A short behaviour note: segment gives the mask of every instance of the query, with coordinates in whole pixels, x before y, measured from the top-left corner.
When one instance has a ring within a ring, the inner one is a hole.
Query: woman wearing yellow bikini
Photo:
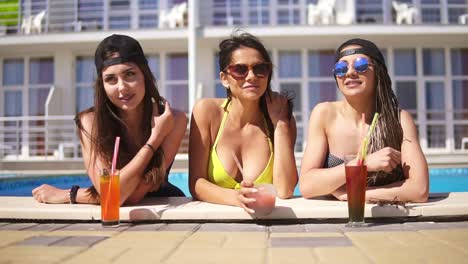
[[[222,41],[219,46],[220,79],[227,92],[227,99],[208,98],[198,101],[192,112],[189,155],[190,192],[194,198],[208,202],[243,207],[248,213],[255,213],[248,205],[256,200],[245,195],[256,192],[253,184],[264,183],[272,183],[279,198],[288,198],[292,196],[297,180],[297,172],[294,155],[294,146],[296,138],[296,128],[295,119],[291,116],[292,105],[286,97],[271,91],[270,83],[272,75],[271,58],[262,43],[252,35],[246,33],[236,34]],[[235,156],[240,160],[243,175],[236,165]]]

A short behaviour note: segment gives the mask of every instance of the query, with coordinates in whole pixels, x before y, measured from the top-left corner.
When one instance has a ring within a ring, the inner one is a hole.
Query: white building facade
[[[225,90],[220,84],[216,53],[218,43],[238,27],[259,37],[271,53],[274,65],[273,89],[278,91],[287,90],[295,93],[294,110],[298,125],[297,156],[300,157],[307,141],[307,123],[310,112],[317,103],[341,99],[331,71],[334,61],[334,49],[347,39],[355,37],[366,38],[376,43],[384,53],[395,91],[402,107],[412,113],[418,127],[421,145],[430,162],[439,163],[468,164],[468,24],[468,0],[401,0],[397,2],[388,0],[197,0],[117,0],[15,0],[0,5],[0,98],[0,159],[4,162],[12,161],[81,159],[73,118],[75,114],[93,104],[93,91],[92,84],[95,74],[93,55],[96,47],[103,38],[114,33],[130,35],[140,41],[156,77],[160,93],[171,102],[172,106],[186,111],[188,116],[195,101],[202,97],[225,97]],[[179,153],[187,153],[186,140]]]

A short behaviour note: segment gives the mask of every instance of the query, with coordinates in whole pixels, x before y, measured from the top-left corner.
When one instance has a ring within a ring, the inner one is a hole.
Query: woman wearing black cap
[[[97,77],[94,84],[95,92],[95,105],[77,115],[76,120],[80,138],[84,162],[93,186],[89,188],[81,188],[74,186],[69,190],[61,190],[49,185],[43,185],[33,190],[33,195],[37,201],[48,203],[99,203],[99,178],[103,168],[110,168],[113,152],[114,143],[117,136],[121,138],[117,167],[120,171],[121,203],[132,204],[139,202],[147,195],[156,196],[183,196],[182,192],[176,187],[167,182],[167,175],[186,130],[187,120],[185,114],[170,108],[169,103],[160,96],[157,89],[155,79],[151,72],[140,44],[133,38],[123,35],[111,35],[103,40],[97,48],[95,55],[95,64],[97,72]]]
[[[366,193],[366,200],[371,201],[382,200],[386,201],[421,202],[427,201],[429,185],[427,164],[418,141],[417,130],[410,114],[399,108],[396,96],[392,90],[390,78],[388,74],[383,55],[374,43],[363,39],[351,39],[342,44],[336,51],[336,62],[334,70],[334,75],[338,86],[343,95],[343,100],[318,104],[311,113],[309,122],[308,143],[301,163],[300,191],[304,197],[308,198],[331,194],[341,200],[346,200],[345,171],[342,157],[346,154],[356,153],[360,147],[362,130],[369,127],[375,112],[379,113],[377,124],[370,140],[366,162],[368,173],[368,187]],[[361,121],[365,113],[365,122]]]

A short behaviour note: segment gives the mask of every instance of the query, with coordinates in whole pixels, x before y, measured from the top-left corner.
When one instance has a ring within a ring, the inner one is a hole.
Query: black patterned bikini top
[[[344,160],[339,158],[338,157],[333,155],[334,154],[327,153],[327,155],[324,166],[322,167],[326,168],[330,168],[338,166],[344,163]]]
[[[404,175],[403,170],[401,165],[398,165],[391,173],[387,173],[383,171],[373,172],[368,172],[368,186],[377,186],[386,185],[395,182],[403,180],[405,178]],[[332,168],[340,165],[344,163],[344,160],[332,154],[328,153],[327,152],[327,156],[323,166],[323,168]]]

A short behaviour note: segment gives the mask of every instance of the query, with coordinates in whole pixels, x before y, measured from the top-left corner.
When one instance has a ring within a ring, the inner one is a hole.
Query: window
[[[284,78],[301,77],[301,55],[299,51],[281,51],[279,54],[279,76],[280,78]]]
[[[131,27],[130,6],[130,0],[111,0],[109,3],[109,28],[112,29],[127,29]]]
[[[270,0],[248,0],[248,24],[251,25],[268,25],[270,22],[269,16],[269,12]]]
[[[418,117],[417,108],[417,84],[416,49],[394,49],[394,63],[393,67],[395,75],[394,79],[396,94],[401,108],[407,110],[412,116],[416,121]]]
[[[94,105],[93,99],[94,97],[94,92],[93,83],[96,77],[96,70],[94,64],[94,57],[76,57],[76,70],[75,74],[76,88],[76,114]]]
[[[166,72],[165,95],[173,107],[178,109],[182,111],[188,112],[188,59],[187,54],[183,53],[174,53],[167,55],[166,59],[167,63]]]
[[[295,25],[300,24],[300,9],[299,0],[277,0],[277,24],[284,25]]]
[[[466,0],[449,0],[447,1],[448,13],[448,22],[452,24],[455,24],[460,23],[460,16],[465,15],[463,14],[468,14],[468,1]]]
[[[440,4],[440,0],[424,0],[426,1],[421,1],[421,18],[423,23],[441,23],[441,11],[442,9]]]
[[[383,23],[383,4],[382,0],[357,0],[356,3],[356,11],[357,21],[360,23]]]
[[[279,85],[280,91],[284,92],[284,91],[294,97],[293,101],[294,105],[293,111],[296,118],[298,124],[296,145],[295,148],[296,151],[302,151],[303,147],[302,146],[304,135],[303,131],[302,131],[304,119],[302,115],[302,109],[303,105],[301,100],[303,92],[301,82],[302,73],[301,52],[299,51],[278,51],[278,57]]]
[[[104,0],[78,0],[78,20],[81,24],[81,31],[95,31],[103,28]]]
[[[423,49],[423,63],[424,75],[431,76],[444,75],[445,73],[445,67],[444,50],[442,49]]]
[[[157,0],[139,0],[139,28],[155,28],[158,26],[159,16],[159,1]]]
[[[54,80],[54,64],[52,58],[30,58],[29,79],[29,115],[34,116],[41,115],[45,115],[45,105],[46,99],[50,89],[53,84]]]
[[[463,148],[462,144],[463,140],[468,138],[468,49],[464,48],[465,49],[452,49],[451,52],[452,86],[452,95],[454,127],[454,149],[468,149],[467,143]]]
[[[335,60],[335,55],[333,50],[322,50],[318,51],[309,51],[308,56],[308,75],[310,79],[309,84],[308,107],[307,109],[309,113],[318,103],[329,101],[335,101],[337,98],[337,89],[335,80],[334,80],[332,71]]]
[[[242,22],[241,7],[241,0],[213,0],[213,25],[239,25],[243,24]]]

